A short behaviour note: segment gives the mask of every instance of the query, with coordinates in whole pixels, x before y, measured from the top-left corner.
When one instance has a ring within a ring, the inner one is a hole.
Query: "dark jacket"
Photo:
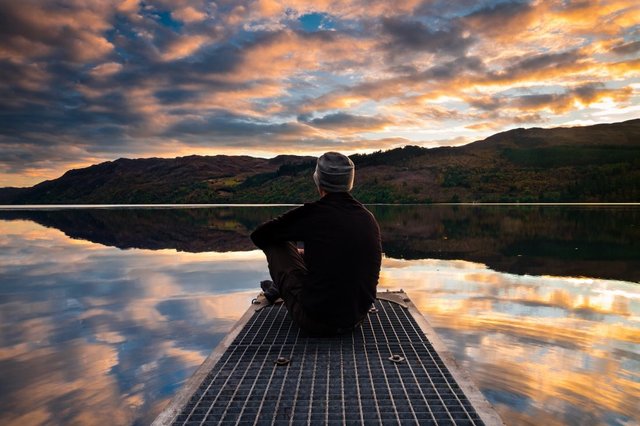
[[[351,326],[364,317],[375,298],[381,262],[381,241],[379,227],[374,217],[365,207],[346,192],[327,193],[318,201],[305,204],[259,226],[251,235],[252,240],[260,249],[277,242],[292,241],[304,243],[304,257],[308,272],[303,289],[301,302],[307,314],[311,317],[326,324],[338,326]]]

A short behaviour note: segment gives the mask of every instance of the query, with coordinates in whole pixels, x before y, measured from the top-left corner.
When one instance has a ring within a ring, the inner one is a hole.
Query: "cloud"
[[[556,68],[574,62],[580,58],[579,52],[574,51],[549,54],[542,54],[524,58],[508,69],[507,74],[511,73],[528,72],[535,71],[541,69],[552,67]]]
[[[388,125],[392,124],[390,121],[382,117],[378,117],[360,116],[342,112],[332,114],[328,114],[323,117],[306,120],[300,120],[314,127],[335,131],[349,133],[357,133],[357,132],[382,130]]]
[[[632,93],[631,88],[615,89],[610,89],[606,88],[605,83],[590,83],[571,88],[560,94],[551,94],[529,95],[512,100],[512,104],[523,110],[531,111],[548,109],[556,113],[561,113],[576,108],[576,104],[586,107],[604,98],[610,98],[622,103],[626,102],[630,97]]]
[[[115,62],[106,62],[101,64],[97,65],[90,71],[90,75],[96,78],[104,78],[115,74],[122,70],[123,66],[122,64]]]
[[[238,116],[221,111],[206,116],[178,122],[167,131],[167,136],[176,137],[188,135],[206,135],[214,138],[218,137],[223,138],[229,143],[233,141],[250,145],[259,144],[261,140],[278,136],[283,138],[300,137],[311,134],[306,130],[307,126],[294,122],[273,123],[269,121],[262,120],[247,116]]]
[[[103,32],[110,28],[109,18],[105,12],[108,7],[95,4],[82,7],[79,3],[73,4],[73,14],[48,2],[23,2],[1,1],[0,6],[0,36],[4,40],[0,49],[0,57],[20,60],[33,57],[53,57],[78,63],[100,59],[112,52],[113,46],[104,36]]]
[[[637,41],[629,42],[618,45],[612,48],[612,52],[621,55],[628,55],[633,54],[640,51],[640,40]]]
[[[560,92],[536,93],[517,95],[501,95],[490,97],[468,98],[468,103],[477,109],[490,112],[499,111],[511,111],[537,113],[547,110],[559,114],[574,109],[579,105],[584,108],[605,98],[613,99],[617,102],[624,103],[629,100],[632,95],[632,88],[610,89],[603,82],[590,82],[566,89]]]
[[[191,55],[200,49],[203,45],[209,41],[208,37],[201,35],[196,35],[192,36],[185,36],[177,38],[167,45],[163,54],[162,55],[163,59],[168,60],[173,60],[183,58]]]
[[[176,0],[83,2],[79,0],[27,2],[0,0],[0,153],[3,181],[29,182],[29,176],[57,176],[65,170],[53,172],[54,164],[83,164],[112,156],[171,155],[171,146],[181,153],[243,152],[241,140],[247,138],[247,149],[260,153],[314,152],[330,143],[355,147],[355,141],[377,140],[383,150],[399,137],[422,143],[425,133],[443,140],[469,136],[468,130],[492,122],[503,129],[526,119],[553,125],[579,120],[599,122],[604,119],[585,107],[605,100],[627,112],[619,117],[633,118],[628,104],[640,101],[640,94],[627,88],[639,83],[637,8],[632,0],[614,0],[610,2],[511,1],[407,2],[322,0],[315,2],[269,0],[210,3],[199,0]],[[55,152],[63,152],[72,157],[60,163]]]
[[[504,39],[508,38],[515,39],[540,17],[539,10],[529,2],[525,1],[509,1],[497,3],[489,4],[462,17],[461,20],[464,24],[464,28],[475,33],[480,32],[494,39]]]
[[[581,52],[577,50],[557,53],[546,53],[515,58],[513,62],[498,72],[487,74],[486,81],[519,81],[547,76],[565,75],[585,69],[589,66],[581,62],[585,57]]]
[[[389,48],[395,51],[407,49],[418,51],[424,51],[434,53],[442,53],[455,56],[464,54],[474,40],[469,35],[465,35],[463,31],[458,27],[448,28],[441,30],[433,30],[423,23],[419,21],[402,19],[397,17],[382,18],[383,32],[391,36],[392,40]]]
[[[176,9],[172,12],[172,16],[181,21],[187,23],[199,22],[207,18],[207,13],[199,10],[191,6],[187,6]]]
[[[466,56],[457,58],[454,60],[434,65],[418,75],[417,78],[421,80],[447,80],[459,77],[469,73],[474,74],[484,71],[486,67],[482,59],[476,56]]]
[[[417,91],[429,93],[432,98],[442,94],[444,88],[454,89],[459,84],[451,81],[459,80],[467,82],[475,74],[479,81],[479,73],[486,67],[479,57],[469,57],[465,56],[433,65],[421,71],[414,69],[410,69],[405,73],[384,78],[373,79],[348,87],[338,87],[335,91],[327,93],[307,102],[300,109],[304,112],[350,108],[360,105],[372,100],[379,101],[401,97],[408,92],[413,93]]]

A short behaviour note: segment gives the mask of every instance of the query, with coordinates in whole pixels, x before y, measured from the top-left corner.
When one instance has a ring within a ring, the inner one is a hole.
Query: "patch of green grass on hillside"
[[[537,168],[548,168],[566,166],[579,166],[629,162],[634,158],[640,158],[640,147],[614,146],[559,146],[555,147],[545,147],[524,149],[516,149],[508,148],[503,150],[502,155],[509,160],[519,166]]]

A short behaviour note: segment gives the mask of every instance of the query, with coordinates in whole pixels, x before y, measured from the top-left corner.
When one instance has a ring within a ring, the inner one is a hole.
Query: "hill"
[[[640,202],[640,119],[623,122],[582,127],[546,129],[539,128],[510,130],[461,147],[445,147],[429,149],[413,146],[352,156],[357,168],[354,196],[367,203],[493,202]],[[316,193],[311,176],[316,163],[313,157],[283,156],[267,159],[244,156],[191,156],[172,159],[121,159],[67,172],[58,179],[43,182],[30,188],[0,188],[0,204],[127,204],[150,203],[300,203],[315,198]]]

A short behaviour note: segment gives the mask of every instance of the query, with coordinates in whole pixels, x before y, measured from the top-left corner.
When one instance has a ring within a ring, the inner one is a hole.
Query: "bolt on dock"
[[[499,416],[471,381],[469,375],[459,368],[426,320],[404,292],[379,292],[375,303],[364,322],[354,332],[330,338],[305,336],[291,320],[283,303],[271,305],[260,295],[226,337],[194,374],[155,421],[154,425],[259,424],[303,425],[314,424],[413,424],[436,425],[503,425]]]

